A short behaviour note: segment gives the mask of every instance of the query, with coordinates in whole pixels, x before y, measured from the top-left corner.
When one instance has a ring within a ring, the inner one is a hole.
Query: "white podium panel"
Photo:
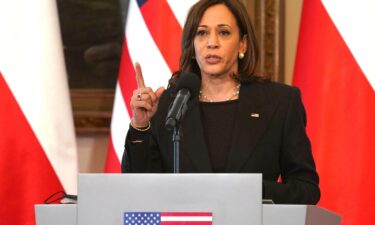
[[[77,208],[76,204],[52,204],[48,205],[42,204],[37,204],[36,206],[35,204],[35,209],[36,225],[75,225],[78,223],[76,222],[77,216]]]
[[[124,212],[213,212],[213,224],[218,225],[226,225],[230,224],[241,225],[261,225],[262,215],[262,174],[80,174],[78,182],[78,225],[124,225]]]
[[[339,225],[341,222],[341,217],[338,215],[327,210],[317,206],[307,205],[275,205],[267,204],[263,206],[263,225]]]

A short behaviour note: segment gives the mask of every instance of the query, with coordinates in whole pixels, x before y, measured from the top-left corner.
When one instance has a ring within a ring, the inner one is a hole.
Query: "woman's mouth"
[[[209,64],[216,64],[220,62],[222,58],[220,56],[216,55],[207,55],[205,58],[206,62]]]

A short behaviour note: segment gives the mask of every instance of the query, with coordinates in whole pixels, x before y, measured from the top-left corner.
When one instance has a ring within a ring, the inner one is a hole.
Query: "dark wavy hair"
[[[255,71],[257,64],[259,54],[258,49],[257,42],[253,26],[246,9],[240,0],[200,0],[190,8],[183,30],[181,44],[181,53],[179,65],[179,70],[173,73],[169,83],[170,85],[174,86],[176,81],[181,73],[187,73],[191,72],[200,76],[200,69],[195,58],[194,43],[194,39],[201,19],[205,11],[210,7],[219,4],[223,4],[231,11],[235,18],[240,31],[240,38],[243,38],[246,34],[247,44],[247,50],[243,59],[239,60],[238,65],[238,75],[233,77],[240,82],[250,82],[256,80],[262,79],[261,77],[256,75]]]

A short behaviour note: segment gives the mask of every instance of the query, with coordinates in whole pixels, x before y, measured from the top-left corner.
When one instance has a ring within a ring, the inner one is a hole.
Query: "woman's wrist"
[[[145,131],[149,130],[151,126],[151,122],[150,121],[145,125],[139,125],[135,123],[134,122],[133,118],[130,123],[130,126],[136,130],[139,131]]]

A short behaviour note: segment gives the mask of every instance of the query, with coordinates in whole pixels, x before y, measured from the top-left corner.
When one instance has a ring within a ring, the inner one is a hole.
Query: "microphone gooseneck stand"
[[[178,123],[174,128],[172,138],[174,149],[174,168],[173,173],[179,173],[180,166],[179,163],[180,159],[179,155],[180,151],[180,144],[181,138],[180,123]]]
[[[190,73],[182,73],[179,78],[176,84],[176,90],[178,90],[177,94],[175,98],[171,104],[167,114],[165,126],[168,131],[172,131],[172,139],[174,151],[174,173],[180,173],[180,144],[182,137],[182,132],[181,128],[183,119],[186,112],[188,108],[188,102],[192,96],[198,96],[200,85],[200,79],[197,75]]]
[[[187,103],[183,104],[176,117],[177,118],[168,118],[166,122],[166,128],[171,131],[173,128],[172,139],[174,150],[174,168],[173,173],[179,173],[180,169],[180,144],[182,137],[181,124],[185,114],[187,110]]]

